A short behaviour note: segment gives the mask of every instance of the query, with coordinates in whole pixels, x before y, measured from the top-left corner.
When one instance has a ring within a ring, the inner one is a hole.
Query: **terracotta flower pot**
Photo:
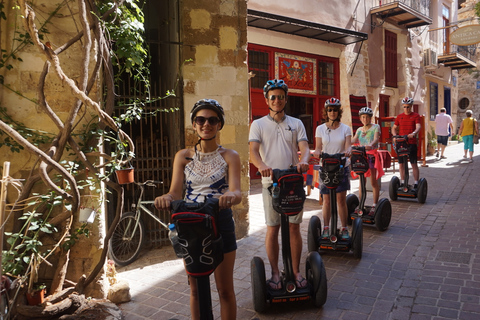
[[[27,301],[29,305],[34,306],[40,304],[44,302],[45,292],[46,294],[46,289],[43,289],[35,291],[31,294],[27,292],[26,295]]]
[[[134,182],[134,168],[129,168],[125,169],[122,169],[114,171],[116,172],[117,180],[119,184],[128,184]]]

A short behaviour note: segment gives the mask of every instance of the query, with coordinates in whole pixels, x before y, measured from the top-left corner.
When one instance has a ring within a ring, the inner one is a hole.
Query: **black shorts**
[[[223,253],[228,253],[236,250],[237,246],[235,232],[235,224],[233,219],[232,210],[230,209],[224,209],[219,212],[217,226],[218,228],[223,240]]]
[[[417,146],[416,144],[413,144],[409,145],[409,160],[411,164],[416,164],[417,162]],[[399,157],[398,161],[400,164],[404,163],[404,159],[407,157]]]
[[[441,144],[447,146],[448,144],[448,136],[438,136],[437,134],[437,140],[438,144]]]

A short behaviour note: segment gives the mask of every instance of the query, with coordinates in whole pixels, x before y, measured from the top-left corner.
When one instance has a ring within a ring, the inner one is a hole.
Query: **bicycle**
[[[158,181],[148,180],[142,183],[134,182],[136,185],[140,187],[140,192],[137,203],[132,204],[132,212],[125,212],[120,219],[116,226],[108,245],[109,247],[109,254],[117,266],[125,266],[136,260],[144,243],[145,237],[145,228],[141,217],[142,211],[143,211],[151,217],[167,230],[168,230],[168,225],[159,218],[150,210],[145,205],[153,205],[155,201],[148,201],[142,200],[145,186],[155,187],[164,182]]]

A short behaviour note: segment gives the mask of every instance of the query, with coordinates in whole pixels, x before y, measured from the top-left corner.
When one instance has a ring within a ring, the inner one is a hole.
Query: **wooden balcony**
[[[414,0],[393,1],[391,0],[376,0],[376,7],[371,7],[370,13],[372,24],[372,32],[376,24],[377,25],[381,25],[386,21],[399,26],[399,27],[410,28],[418,27],[432,24],[432,19],[429,15],[429,7],[425,7],[422,1]],[[379,23],[375,21],[374,16],[382,21]]]

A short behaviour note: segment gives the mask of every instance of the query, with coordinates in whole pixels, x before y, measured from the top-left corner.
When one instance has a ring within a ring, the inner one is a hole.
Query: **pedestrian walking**
[[[478,130],[478,124],[477,120],[472,117],[473,113],[471,110],[466,110],[466,118],[462,122],[458,134],[462,137],[464,144],[464,154],[463,158],[469,162],[473,162],[474,144],[473,139],[474,135],[478,135],[479,131]],[[467,158],[467,151],[469,151],[469,158]]]
[[[447,159],[444,155],[445,148],[448,144],[448,138],[450,134],[452,135],[454,134],[453,130],[453,123],[452,119],[450,115],[446,114],[446,109],[441,107],[440,113],[436,115],[435,122],[436,124],[435,133],[437,136],[438,150],[437,148],[436,156],[440,159]]]

